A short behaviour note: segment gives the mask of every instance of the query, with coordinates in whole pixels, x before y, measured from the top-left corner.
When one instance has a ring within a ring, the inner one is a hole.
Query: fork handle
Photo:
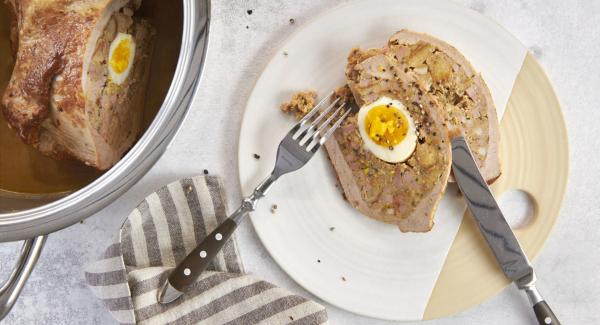
[[[159,302],[164,304],[169,303],[179,298],[190,285],[195,282],[200,275],[208,266],[234,232],[245,216],[254,211],[260,198],[264,197],[267,192],[278,177],[271,174],[268,178],[259,184],[255,189],[251,195],[243,200],[241,206],[228,218],[224,221],[212,232],[190,253],[176,267],[170,274],[167,280],[158,292],[158,297]]]
[[[228,218],[223,222],[198,245],[173,271],[169,276],[168,281],[178,291],[183,292],[190,284],[194,283],[204,270],[205,270],[237,228],[237,224],[232,218]]]

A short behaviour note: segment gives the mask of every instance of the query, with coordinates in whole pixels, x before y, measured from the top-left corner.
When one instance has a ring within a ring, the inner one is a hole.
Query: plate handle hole
[[[513,189],[502,194],[498,203],[507,221],[512,229],[517,229],[522,228],[531,223],[534,218],[535,210],[535,206],[534,201],[528,193],[519,189]]]

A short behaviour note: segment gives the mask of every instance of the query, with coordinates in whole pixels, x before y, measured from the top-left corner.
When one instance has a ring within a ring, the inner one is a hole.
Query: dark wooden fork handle
[[[234,232],[237,227],[237,223],[229,217],[222,223],[211,233],[183,260],[169,276],[169,283],[176,289],[183,292],[190,284],[194,283],[201,274],[208,266]]]

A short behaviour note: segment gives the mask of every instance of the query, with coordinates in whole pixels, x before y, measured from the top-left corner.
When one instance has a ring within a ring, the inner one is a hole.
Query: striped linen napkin
[[[176,181],[151,194],[130,213],[119,232],[116,241],[108,247],[101,258],[86,268],[85,277],[89,286],[118,322],[125,324],[257,324],[327,324],[327,313],[321,305],[244,273],[234,236],[230,239],[209,267],[197,281],[181,298],[167,305],[157,303],[157,289],[166,279],[170,271],[209,233],[227,217],[226,208],[218,178],[214,176],[200,176]]]

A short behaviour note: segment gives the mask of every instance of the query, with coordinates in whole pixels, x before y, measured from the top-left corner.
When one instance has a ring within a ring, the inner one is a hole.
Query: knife
[[[520,246],[515,236],[499,208],[485,180],[482,176],[476,164],[468,145],[463,136],[458,136],[452,139],[452,168],[455,180],[466,199],[468,207],[489,247],[492,251],[505,276],[515,283],[518,289],[525,291],[532,305],[539,324],[548,325],[560,325],[559,321],[535,287],[536,277],[532,267]]]

